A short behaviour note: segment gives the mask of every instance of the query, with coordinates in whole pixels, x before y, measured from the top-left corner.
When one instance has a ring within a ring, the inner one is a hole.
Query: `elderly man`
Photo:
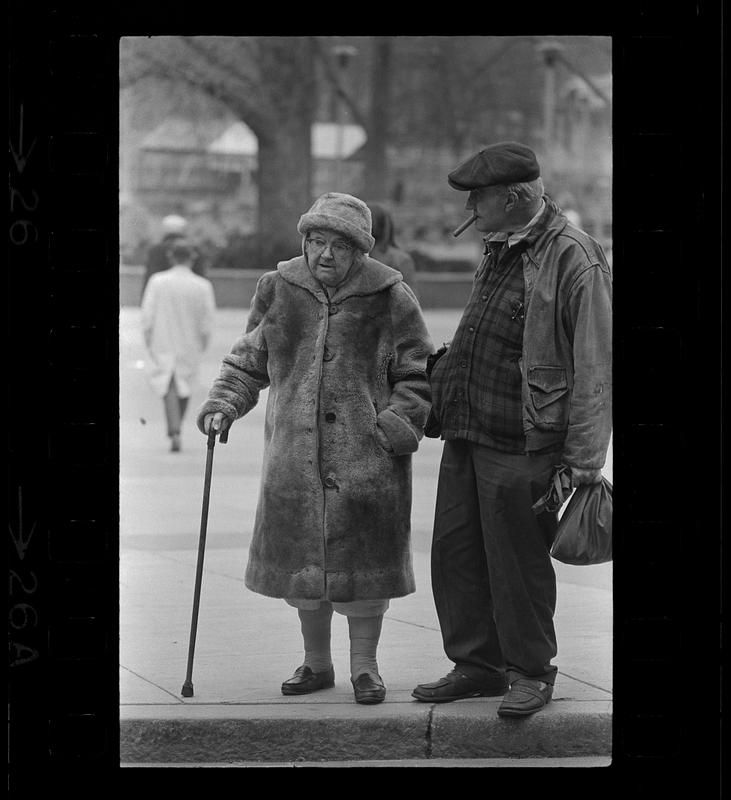
[[[545,192],[534,152],[519,143],[503,142],[484,148],[456,168],[447,178],[454,190],[468,192],[466,207],[485,241],[484,256],[476,272],[472,292],[452,342],[433,365],[431,373],[433,416],[444,443],[438,486],[432,552],[432,582],[445,651],[456,667],[442,679],[415,687],[413,697],[424,702],[445,702],[474,696],[504,696],[497,712],[502,716],[524,716],[540,710],[551,700],[557,667],[551,663],[558,651],[554,626],[556,581],[549,550],[557,529],[556,513],[533,514],[532,506],[545,491],[556,465],[570,465],[573,485],[600,481],[611,432],[611,270],[598,243],[571,224]]]

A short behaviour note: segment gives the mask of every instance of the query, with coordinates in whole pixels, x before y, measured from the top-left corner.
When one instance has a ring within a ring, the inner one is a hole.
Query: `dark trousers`
[[[545,513],[535,516],[530,506],[546,491],[553,467],[561,455],[556,453],[535,456],[506,454],[465,440],[445,441],[440,467],[432,548],[432,586],[446,654],[465,675],[481,680],[506,671],[509,682],[523,676],[553,684],[557,668],[550,663],[558,651],[553,620],[556,601],[556,579],[549,551],[557,529],[557,514]]]
[[[182,421],[188,404],[188,398],[179,397],[174,378],[171,379],[167,392],[163,399],[167,426],[167,433],[168,437],[180,434]]]

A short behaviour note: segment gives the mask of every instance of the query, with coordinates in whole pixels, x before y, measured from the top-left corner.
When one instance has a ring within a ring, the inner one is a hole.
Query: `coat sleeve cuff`
[[[411,425],[406,421],[390,409],[385,409],[379,413],[377,421],[380,428],[386,435],[392,446],[394,455],[403,455],[415,452],[418,448],[419,440]]]

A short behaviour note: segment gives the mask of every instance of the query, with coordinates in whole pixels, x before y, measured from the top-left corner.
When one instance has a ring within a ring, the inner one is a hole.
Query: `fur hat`
[[[335,231],[342,234],[355,243],[358,248],[367,253],[373,248],[375,241],[371,233],[372,223],[370,210],[365,203],[352,195],[334,192],[329,192],[320,196],[311,207],[308,212],[301,216],[297,229],[303,236],[313,229],[325,229]]]
[[[448,175],[448,182],[452,188],[463,191],[467,191],[498,184],[506,184],[528,182],[535,180],[540,176],[540,169],[535,155],[531,149],[517,142],[500,142],[484,148],[461,164]]]

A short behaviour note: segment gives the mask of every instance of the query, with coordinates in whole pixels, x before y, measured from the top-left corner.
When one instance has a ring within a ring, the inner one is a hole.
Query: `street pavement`
[[[233,426],[227,444],[216,443],[193,675],[194,696],[183,699],[201,517],[207,441],[194,425],[195,414],[219,368],[220,361],[244,325],[248,309],[219,309],[213,336],[183,430],[181,453],[169,453],[161,401],[148,386],[144,371],[145,354],[136,306],[120,309],[120,761],[123,766],[415,766],[598,766],[610,763],[612,718],[612,564],[578,568],[554,562],[558,579],[557,627],[559,672],[552,703],[540,713],[522,720],[502,720],[496,713],[500,698],[482,698],[435,705],[415,701],[410,694],[416,684],[437,679],[453,667],[444,655],[430,587],[429,554],[441,441],[424,439],[413,460],[412,535],[416,593],[393,601],[384,619],[378,661],[389,694],[381,705],[356,705],[349,680],[347,620],[334,614],[332,641],[336,686],[304,697],[283,697],[278,687],[303,660],[297,612],[280,600],[255,595],[244,587],[243,578],[259,487],[266,392],[255,409]],[[427,310],[424,315],[436,346],[451,339],[461,313],[457,310]],[[612,481],[611,449],[604,474]]]

